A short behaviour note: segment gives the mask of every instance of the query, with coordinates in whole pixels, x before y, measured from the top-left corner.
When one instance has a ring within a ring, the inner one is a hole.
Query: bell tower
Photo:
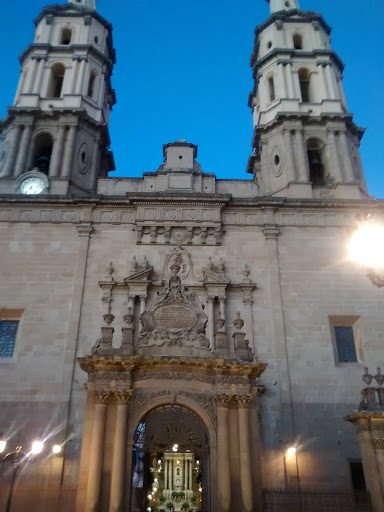
[[[52,5],[45,8],[35,21],[36,30],[33,43],[28,46],[21,56],[22,71],[14,102],[8,109],[8,116],[0,122],[2,141],[0,149],[0,186],[2,193],[15,193],[65,195],[69,194],[84,195],[96,193],[98,178],[105,177],[115,169],[113,155],[109,149],[110,141],[108,128],[110,113],[115,102],[115,93],[111,86],[111,78],[115,57],[112,41],[112,25],[96,13],[96,0],[73,0],[63,5]]]
[[[254,174],[262,195],[301,198],[363,198],[368,196],[359,151],[359,146],[364,130],[355,125],[352,114],[348,112],[342,84],[343,63],[335,52],[331,49],[330,28],[319,13],[300,10],[298,0],[267,0],[270,5],[271,16],[256,29],[256,37],[251,62],[255,84],[249,98],[249,105],[252,109],[254,122],[253,153],[249,159],[247,171]]]

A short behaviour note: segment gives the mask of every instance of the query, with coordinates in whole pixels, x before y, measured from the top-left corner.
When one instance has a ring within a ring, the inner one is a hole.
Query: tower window
[[[273,77],[269,77],[268,80],[268,85],[270,101],[274,101],[276,96],[275,95],[275,90],[274,81]]]
[[[93,98],[95,91],[96,77],[96,73],[93,71],[91,71],[89,79],[87,95],[92,98]]]
[[[336,347],[337,349],[338,361],[344,363],[349,362],[357,362],[357,357],[354,337],[353,328],[352,326],[338,326],[334,326],[335,332]]]
[[[299,34],[294,34],[293,39],[293,44],[295,49],[299,50],[303,49],[303,37]]]
[[[36,137],[34,144],[34,154],[33,167],[38,168],[40,172],[48,175],[49,173],[50,164],[53,146],[53,140],[50,134],[41,134]]]
[[[50,83],[48,91],[48,97],[55,98],[60,98],[62,95],[62,90],[64,81],[65,69],[64,65],[60,64],[57,64],[52,67]]]
[[[71,42],[72,37],[72,33],[71,29],[67,28],[66,28],[62,30],[60,44],[65,45],[69,45]]]
[[[310,72],[306,69],[300,69],[298,73],[301,95],[301,100],[305,103],[310,102]]]
[[[309,167],[310,176],[310,180],[313,186],[324,186],[326,182],[325,167],[323,161],[322,149],[322,145],[320,141],[316,140],[309,140],[307,146],[307,151]]]

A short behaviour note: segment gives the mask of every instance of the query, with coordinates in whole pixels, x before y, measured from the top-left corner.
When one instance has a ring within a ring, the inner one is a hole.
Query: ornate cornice
[[[239,364],[237,360],[205,358],[135,356],[118,356],[112,357],[89,356],[78,359],[81,369],[88,373],[90,382],[99,381],[128,380],[133,377],[134,381],[146,380],[175,379],[188,381],[195,380],[188,375],[195,375],[197,380],[208,383],[231,384],[249,384],[249,380],[259,377],[266,370],[267,364],[258,362],[247,364]]]
[[[368,422],[374,421],[377,422],[377,420],[382,420],[384,423],[384,411],[359,411],[346,416],[344,419],[349,422],[353,423],[364,422],[364,420],[368,426]]]

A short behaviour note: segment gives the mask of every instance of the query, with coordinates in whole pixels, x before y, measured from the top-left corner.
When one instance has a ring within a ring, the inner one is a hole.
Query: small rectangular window
[[[270,100],[271,102],[275,100],[275,92],[274,81],[273,77],[270,77],[268,80],[269,92]]]
[[[14,351],[15,343],[19,321],[15,320],[0,320],[0,358],[8,358],[13,356]]]
[[[334,327],[335,331],[335,335],[338,358],[339,362],[357,362],[357,357],[354,337],[353,328],[352,326],[336,326]]]
[[[330,316],[329,318],[335,358],[336,362],[341,365],[346,364],[354,364],[359,363],[360,358],[359,357],[362,333],[361,318],[357,316]]]

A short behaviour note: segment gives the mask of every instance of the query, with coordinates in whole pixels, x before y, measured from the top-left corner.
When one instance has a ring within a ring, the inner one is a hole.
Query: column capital
[[[90,237],[94,230],[93,226],[89,223],[84,223],[86,224],[80,224],[76,226],[78,233],[79,237]]]
[[[265,226],[263,230],[264,235],[267,240],[273,239],[277,239],[277,238],[280,233],[280,229],[275,226]]]
[[[247,409],[250,405],[252,401],[252,397],[253,398],[251,394],[235,394],[233,397],[234,401],[238,408]]]
[[[230,396],[232,395],[221,394],[217,394],[214,398],[215,401],[218,407],[228,408],[226,407],[228,407],[232,397]]]
[[[109,403],[111,396],[111,392],[108,390],[95,390],[92,395],[95,403],[97,405],[106,405]]]
[[[118,406],[119,405],[128,405],[128,404],[132,397],[132,390],[116,390],[114,393],[114,398]]]

